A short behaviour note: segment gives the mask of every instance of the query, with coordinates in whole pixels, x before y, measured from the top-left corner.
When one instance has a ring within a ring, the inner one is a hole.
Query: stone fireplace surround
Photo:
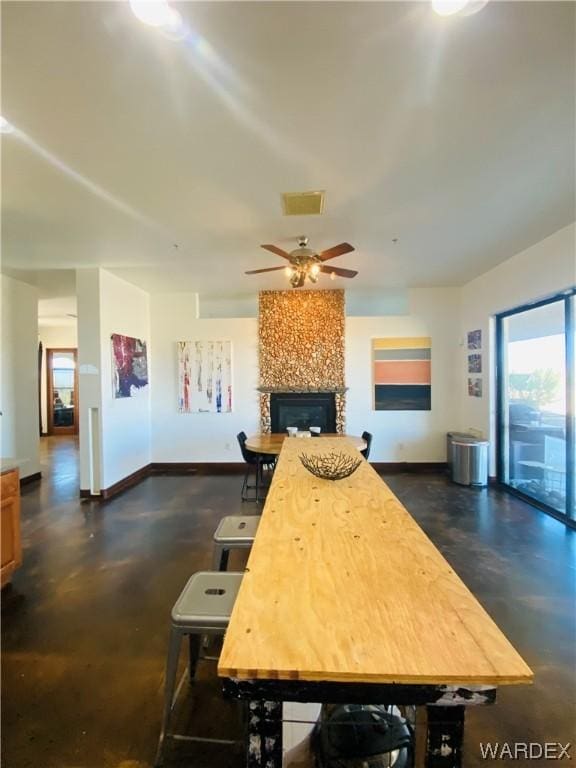
[[[293,291],[261,291],[259,299],[259,323],[260,409],[261,431],[271,432],[271,393],[335,393],[336,432],[345,432],[345,421],[346,389],[344,375],[344,339],[345,319],[343,290]]]

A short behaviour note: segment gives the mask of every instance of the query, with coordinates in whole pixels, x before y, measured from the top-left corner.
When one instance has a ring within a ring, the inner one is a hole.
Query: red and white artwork
[[[224,413],[232,411],[232,380],[231,357],[231,341],[178,341],[178,410],[182,413]]]
[[[113,389],[114,398],[131,398],[147,394],[148,378],[147,351],[146,342],[139,339],[118,334],[111,334]]]

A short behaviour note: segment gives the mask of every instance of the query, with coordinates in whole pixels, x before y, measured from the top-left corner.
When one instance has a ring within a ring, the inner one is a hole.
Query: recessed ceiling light
[[[129,0],[131,9],[135,16],[144,24],[154,27],[174,27],[180,20],[180,14],[169,6],[166,0]]]
[[[9,134],[13,132],[14,128],[10,122],[4,118],[5,117],[0,116],[0,133],[5,134]]]
[[[468,16],[476,14],[486,6],[489,0],[431,0],[432,7],[436,13],[442,16],[456,15],[463,16]]]
[[[435,12],[442,16],[447,16],[455,14],[463,10],[470,0],[431,0],[432,6]]]

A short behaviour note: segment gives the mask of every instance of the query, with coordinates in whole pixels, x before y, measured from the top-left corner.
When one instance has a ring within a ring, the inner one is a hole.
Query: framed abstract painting
[[[114,398],[130,398],[146,394],[148,383],[148,367],[146,342],[136,338],[118,334],[111,334],[113,393]]]
[[[431,410],[431,339],[426,337],[373,338],[372,345],[373,390],[373,410],[398,410],[402,411],[423,410]]]
[[[177,345],[178,349],[178,409],[180,413],[228,413],[232,411],[232,384],[231,341],[178,341]]]

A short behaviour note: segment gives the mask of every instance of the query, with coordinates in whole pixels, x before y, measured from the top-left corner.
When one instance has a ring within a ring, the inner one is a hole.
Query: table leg
[[[427,706],[427,723],[425,768],[461,768],[462,762],[462,748],[464,732],[464,706]]]
[[[282,768],[282,703],[278,702],[258,700],[250,700],[248,704],[247,749],[247,768]]]
[[[259,496],[262,478],[262,461],[260,455],[257,459],[256,472],[256,480],[255,497],[256,503],[259,503]]]

